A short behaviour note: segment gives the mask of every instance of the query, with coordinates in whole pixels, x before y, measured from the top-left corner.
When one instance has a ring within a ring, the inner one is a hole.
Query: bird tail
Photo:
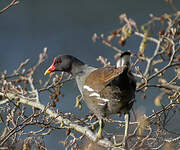
[[[116,58],[116,68],[121,67],[126,65],[128,69],[130,66],[130,57],[131,53],[127,51],[125,53],[124,51],[121,55]]]

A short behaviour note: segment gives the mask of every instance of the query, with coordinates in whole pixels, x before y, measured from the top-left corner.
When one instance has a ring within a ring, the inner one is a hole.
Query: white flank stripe
[[[93,89],[86,85],[84,85],[83,88],[91,92],[94,91]]]
[[[99,97],[96,99],[103,100],[104,102],[108,102],[110,100],[103,98]]]
[[[96,98],[105,102],[108,102],[110,100],[103,98],[101,98],[99,94],[95,92],[92,91],[94,91],[92,88],[86,85],[84,85],[83,88],[89,91],[89,92],[94,92],[92,93],[88,96],[94,96],[98,97]],[[105,105],[104,103],[103,105]]]
[[[106,104],[102,103],[98,103],[98,105],[104,106]]]
[[[98,93],[94,92],[92,93],[88,96],[93,96],[100,97],[100,95]]]

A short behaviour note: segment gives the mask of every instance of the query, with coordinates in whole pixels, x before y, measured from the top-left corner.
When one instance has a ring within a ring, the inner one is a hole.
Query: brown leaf
[[[161,106],[161,101],[164,94],[165,93],[160,93],[160,95],[159,95],[155,98],[154,102],[156,106]]]
[[[171,143],[167,142],[166,143],[163,148],[163,150],[176,150],[176,149]]]
[[[56,107],[56,105],[55,101],[52,101],[51,105],[52,107]]]
[[[68,136],[71,132],[71,130],[70,129],[66,129],[66,136]]]
[[[113,38],[114,40],[114,35],[113,34],[108,36],[107,37],[107,42],[112,43]]]
[[[159,78],[158,82],[160,82],[162,84],[167,84],[167,81],[165,79],[161,78]]]

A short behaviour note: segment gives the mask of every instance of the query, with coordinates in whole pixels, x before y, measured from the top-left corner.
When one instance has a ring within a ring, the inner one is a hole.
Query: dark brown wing
[[[112,67],[107,67],[101,68],[96,70],[91,73],[90,74],[86,79],[85,81],[85,85],[87,85],[92,88],[93,88],[94,91],[99,92],[105,88],[110,82],[118,76],[123,73],[123,72],[126,67],[127,66],[123,66],[118,68]]]

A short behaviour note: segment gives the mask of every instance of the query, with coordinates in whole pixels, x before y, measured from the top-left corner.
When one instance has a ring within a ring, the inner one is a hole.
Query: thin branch
[[[145,35],[139,32],[134,32],[134,34],[143,38],[147,38],[147,40],[151,41],[158,44],[159,42],[160,41],[152,37],[145,37]]]
[[[55,118],[56,118],[56,120],[60,123],[62,122],[70,128],[78,132],[83,134],[84,135],[85,135],[90,139],[95,142],[96,142],[100,145],[106,147],[112,147],[113,145],[113,143],[107,139],[99,139],[99,141],[97,135],[92,132],[91,130],[86,127],[83,127],[70,121],[69,119],[64,119],[63,117],[59,116],[59,114],[54,112],[50,109],[45,107],[45,106],[40,103],[27,100],[25,97],[21,96],[16,96],[15,94],[9,93],[3,94],[5,93],[0,92],[0,95],[4,97],[6,97],[11,100],[16,99],[18,99],[18,102],[23,103],[23,104],[31,106],[40,110],[43,111],[45,110],[45,114],[46,112],[50,117]]]
[[[42,92],[48,90],[57,86],[58,85],[63,84],[71,80],[72,80],[71,76],[70,78],[64,79],[63,81],[61,80],[55,83],[50,84],[49,86],[45,87],[39,89],[38,92]]]
[[[19,1],[15,0],[13,0],[11,3],[2,9],[0,10],[0,14],[2,14],[3,13],[11,7],[16,5],[20,3]]]
[[[29,116],[29,117],[22,121],[22,123],[17,126],[10,131],[9,132],[6,136],[5,134],[5,136],[2,140],[1,138],[2,142],[0,144],[1,147],[9,138],[10,137],[16,132],[17,132],[23,129],[26,125],[25,123],[29,120],[35,115],[33,114]]]
[[[180,65],[180,62],[175,63],[169,64],[163,67],[162,69],[148,77],[147,80],[148,81],[152,79],[158,75],[166,70],[171,67]],[[146,87],[147,87],[147,83],[146,85],[144,81],[143,83],[140,83],[142,84],[138,87],[137,87],[136,91],[138,92],[142,89]]]

